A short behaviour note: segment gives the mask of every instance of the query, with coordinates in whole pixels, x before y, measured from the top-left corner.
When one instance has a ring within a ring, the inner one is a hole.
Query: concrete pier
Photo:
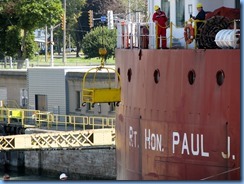
[[[27,171],[36,172],[41,172],[42,175],[57,176],[63,172],[67,174],[71,180],[92,179],[98,180],[102,179],[107,180],[116,180],[116,168],[115,149],[106,147],[101,147],[99,148],[88,149],[76,150],[45,150],[29,151],[25,151],[25,167]]]

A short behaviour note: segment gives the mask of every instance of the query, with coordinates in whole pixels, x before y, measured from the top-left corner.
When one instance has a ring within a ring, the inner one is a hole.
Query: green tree
[[[19,39],[19,32],[18,32],[16,27],[12,27],[15,26],[16,26],[18,19],[16,18],[15,11],[15,2],[13,2],[10,0],[2,0],[4,1],[0,1],[0,23],[1,27],[0,32],[0,57],[2,60],[8,50],[8,48],[12,48],[11,49],[8,53],[13,53],[13,49],[15,49],[17,45],[20,47],[17,43]],[[12,42],[9,42],[9,40],[7,40],[11,38],[14,40],[14,44],[12,46]],[[10,38],[7,38],[9,34]],[[17,53],[16,50],[14,52],[15,53]],[[13,54],[9,55],[12,56],[12,55]],[[10,25],[10,29],[9,27]]]
[[[15,26],[8,26],[8,28],[6,31],[6,38],[5,46],[6,52],[5,54],[12,57],[17,58],[19,57],[20,53],[15,52],[17,51],[20,51],[21,43],[21,33],[23,32],[19,27]],[[36,43],[35,41],[34,43],[34,34],[33,32],[29,32],[26,37],[26,47],[27,53],[26,57],[29,58],[33,58],[34,54],[38,47]]]
[[[14,30],[20,33],[13,37],[13,40],[15,37],[17,41],[21,35],[21,45],[18,50],[14,51],[17,53],[20,53],[18,57],[23,59],[32,54],[27,53],[27,49],[30,52],[34,52],[34,50],[26,47],[26,43],[27,37],[32,38],[34,41],[33,34],[34,30],[40,28],[44,27],[46,25],[48,26],[57,24],[60,20],[60,17],[63,12],[62,6],[62,2],[59,0],[2,0],[0,3],[0,23],[2,24],[2,28],[0,31],[0,42],[1,52],[4,53],[8,52],[10,46],[15,49],[16,45],[8,45],[7,39],[6,36],[7,36],[6,31],[10,31],[12,29],[8,26],[18,26]],[[28,40],[28,44],[35,42]],[[13,55],[13,51],[11,48],[11,52]],[[5,47],[7,43],[8,47]],[[33,48],[36,46],[30,46]]]
[[[89,10],[93,10],[94,14],[94,18],[97,19],[101,17],[102,16],[106,16],[108,10],[113,10],[114,12],[114,14],[123,14],[124,11],[125,13],[125,8],[122,6],[121,5],[120,0],[105,0],[107,1],[101,0],[87,0],[87,1],[86,5],[82,8],[82,12],[81,15],[78,20],[78,25],[77,30],[78,28],[79,32],[77,32],[77,37],[79,37],[79,44],[82,48],[83,39],[87,32],[91,31],[88,24],[88,12]],[[94,27],[101,26],[101,21],[97,20],[95,20],[94,23]],[[97,53],[98,53],[98,51],[94,51]]]
[[[35,29],[43,27],[46,25],[48,26],[57,24],[60,20],[60,18],[63,12],[61,0],[20,0],[16,5],[16,12],[18,19],[19,17],[18,25],[20,28],[24,30],[21,46],[22,54],[23,52],[22,58],[26,58],[26,47],[25,43],[28,32],[33,32]]]
[[[77,50],[76,56],[79,57],[79,53],[81,45],[80,44],[81,39],[80,35],[81,31],[79,27],[79,18],[81,15],[81,9],[85,6],[86,2],[86,0],[68,0],[66,4],[66,14],[67,20],[66,22],[67,34],[71,35],[71,37],[73,41],[71,44],[76,46]]]
[[[113,30],[109,29],[105,26],[100,26],[93,29],[93,30],[85,35],[83,39],[82,45],[83,51],[87,58],[99,57],[99,48],[106,48],[107,52],[107,54],[105,57],[105,59],[110,58],[114,56],[114,51],[116,44],[116,31],[114,28]]]
[[[19,27],[15,26],[8,26],[8,29],[7,27],[5,34],[6,32],[5,39],[6,39],[4,43],[5,43],[4,49],[5,47],[6,51],[6,54],[7,56],[18,57],[18,54],[20,54],[15,52],[18,51],[21,45],[21,31]]]

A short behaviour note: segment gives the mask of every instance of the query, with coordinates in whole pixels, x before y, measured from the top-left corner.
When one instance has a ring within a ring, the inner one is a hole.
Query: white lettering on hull
[[[133,130],[133,128],[131,125],[129,128],[129,145],[130,147],[134,147],[138,146],[139,148],[139,145],[137,145],[137,131]]]
[[[151,133],[150,129],[145,129],[145,149],[149,149],[155,151],[161,151],[159,152],[163,151],[162,146],[162,135],[160,134]]]
[[[173,141],[172,152],[175,153],[175,151],[176,147],[181,146],[181,155],[182,154],[192,155],[197,156],[209,157],[209,153],[204,151],[204,138],[202,134],[200,136],[200,142],[199,139],[199,134],[197,134],[195,135],[196,139],[196,141],[194,141],[194,134],[191,134],[190,140],[190,144],[191,148],[190,150],[189,147],[187,135],[185,132],[183,135],[183,140],[181,145],[180,144],[180,134],[177,132],[173,132]],[[201,149],[199,148],[201,145]],[[196,148],[196,150],[193,149]],[[193,144],[195,143],[196,145]],[[191,153],[190,151],[191,149]]]
[[[222,156],[224,159],[228,159],[230,156],[230,138],[228,135],[227,144],[227,154],[226,154],[223,152],[221,152]],[[235,159],[234,155],[233,157],[233,161]]]
[[[175,154],[179,154],[193,156],[210,157],[210,155],[205,148],[204,141],[204,134],[184,133],[184,131],[181,135],[178,131],[173,131],[172,134],[172,153]],[[151,129],[145,129],[144,133],[144,139],[141,139],[141,141],[142,145],[144,140],[144,149],[149,150],[161,152],[164,152],[163,137],[164,134],[161,134],[151,131]],[[138,148],[139,148],[138,134],[138,130],[136,130],[131,126],[129,126],[129,147]],[[221,152],[221,154],[222,158],[227,159],[231,158],[234,160],[236,159],[235,156],[230,154],[230,138],[228,135],[227,140],[227,153],[223,152]],[[167,136],[166,139],[167,141]]]

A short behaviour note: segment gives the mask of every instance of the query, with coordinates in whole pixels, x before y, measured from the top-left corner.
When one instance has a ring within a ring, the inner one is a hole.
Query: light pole
[[[129,22],[131,22],[131,1],[130,0],[128,1],[129,5]]]
[[[53,37],[53,33],[54,29],[55,29],[59,26],[61,25],[59,24],[55,25],[57,26],[52,26],[51,24],[50,31],[50,44],[49,42],[50,48],[51,57],[50,62],[50,66],[54,67],[52,66],[54,66],[54,61],[53,48],[54,44]]]
[[[47,37],[48,31],[47,26],[45,26],[45,62],[47,62],[47,51],[48,53],[47,49],[48,51],[47,41],[48,41]]]
[[[54,66],[53,57],[53,28],[54,30],[53,26],[51,26],[50,31],[50,50],[51,54],[50,65],[52,68]]]
[[[63,33],[63,62],[65,65],[66,61],[66,0],[64,0],[64,5],[63,3],[64,9],[64,18]]]

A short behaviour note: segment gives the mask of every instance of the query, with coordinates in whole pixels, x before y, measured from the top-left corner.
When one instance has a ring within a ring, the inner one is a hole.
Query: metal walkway
[[[29,134],[8,135],[4,136],[0,136],[0,151],[3,150],[7,151],[10,150],[56,149],[68,149],[89,147],[96,146],[115,146],[115,118],[109,117],[89,116],[79,116],[65,115],[53,114],[49,112],[43,112],[35,110],[24,109],[8,108],[0,107],[0,124],[6,126],[17,126],[22,127],[28,130],[32,129],[33,131],[24,131]]]

